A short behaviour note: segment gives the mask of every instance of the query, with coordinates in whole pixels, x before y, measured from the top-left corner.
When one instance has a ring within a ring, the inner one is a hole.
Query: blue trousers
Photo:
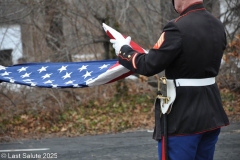
[[[190,135],[186,136],[178,136],[168,137],[168,160],[213,160],[214,153],[215,149],[215,145],[217,142],[220,131],[220,127],[219,129],[217,129],[199,134]],[[158,154],[159,160],[162,160],[162,140],[158,142]]]

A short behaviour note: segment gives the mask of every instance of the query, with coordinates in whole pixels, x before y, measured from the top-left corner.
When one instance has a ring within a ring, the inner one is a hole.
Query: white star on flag
[[[55,80],[47,80],[49,81],[45,81],[44,84],[48,84],[53,82]]]
[[[71,80],[65,83],[66,84],[74,84],[72,83],[76,80]]]
[[[89,76],[91,76],[92,71],[90,72],[86,71],[86,73],[87,74],[83,75],[84,79]]]
[[[87,69],[87,66],[89,65],[82,65],[82,67],[77,70],[80,70],[80,72],[83,70]]]
[[[44,67],[43,65],[41,68],[36,71],[40,71],[38,72],[40,73],[47,70],[45,69],[49,67],[48,66]]]
[[[52,88],[58,88],[58,85],[56,84],[51,84]]]
[[[21,75],[21,78],[31,77],[30,76],[31,73],[26,73],[23,75]]]
[[[52,74],[53,73],[49,74],[45,74],[44,76],[42,76],[43,79],[50,78],[50,77]]]
[[[105,63],[104,66],[103,64],[100,68],[99,66],[100,70],[108,67],[109,64],[106,65]]]
[[[61,71],[58,73],[60,73],[65,70],[67,70],[67,66],[63,66],[59,69],[57,70]]]
[[[30,82],[35,79],[26,79],[22,81],[26,82]]]
[[[5,76],[10,75],[8,74],[12,72],[9,72],[5,71],[5,72],[1,74],[1,76]]]
[[[88,79],[84,82],[88,83],[94,80],[92,79],[94,78],[90,78]]]
[[[67,78],[71,78],[72,71],[71,73],[65,72],[67,73],[63,76],[61,77],[65,80]]]
[[[10,83],[14,83],[16,81],[14,79],[10,79]]]
[[[81,87],[77,84],[73,84],[73,87],[77,88]]]
[[[0,70],[6,70],[7,67],[5,67],[1,65],[0,66]]]
[[[32,82],[31,83],[30,85],[33,87],[36,86],[36,83]]]
[[[19,73],[23,71],[27,71],[25,70],[29,67],[23,67],[17,70]]]

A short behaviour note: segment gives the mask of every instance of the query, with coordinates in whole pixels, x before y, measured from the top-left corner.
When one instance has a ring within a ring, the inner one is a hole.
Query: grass
[[[51,108],[42,110],[38,110],[35,112],[28,107],[22,108],[21,112],[13,112],[7,115],[4,111],[0,112],[0,137],[8,136],[13,138],[36,137],[42,137],[49,134],[54,134],[58,136],[68,136],[91,135],[106,133],[113,133],[134,128],[142,128],[152,126],[153,122],[153,114],[151,111],[154,101],[148,93],[146,94],[135,92],[132,94],[113,94],[113,97],[108,99],[100,99],[90,100],[83,103],[78,103],[74,102],[71,106],[70,102],[65,103],[64,108]]]
[[[154,121],[153,105],[156,91],[144,83],[140,83],[141,89],[137,84],[129,82],[128,83],[122,82],[97,88],[74,90],[61,90],[54,95],[48,94],[49,90],[35,90],[40,92],[36,96],[42,97],[44,94],[47,98],[43,101],[37,101],[37,104],[32,100],[28,102],[29,98],[24,100],[19,93],[14,96],[9,98],[15,98],[17,102],[15,106],[11,108],[8,103],[3,100],[1,101],[5,107],[0,108],[0,141],[5,141],[10,138],[39,138],[51,135],[56,136],[70,136],[92,135],[106,133],[112,133],[141,128],[153,129]],[[221,89],[221,96],[225,111],[230,117],[234,115],[240,115],[240,98],[239,94],[226,89]],[[73,99],[78,95],[82,100]],[[61,107],[57,105],[62,102]],[[53,101],[52,96],[56,96]],[[55,102],[56,98],[60,102]],[[114,85],[118,85],[116,89]],[[56,93],[55,89],[52,93]],[[97,93],[95,97],[93,93]]]

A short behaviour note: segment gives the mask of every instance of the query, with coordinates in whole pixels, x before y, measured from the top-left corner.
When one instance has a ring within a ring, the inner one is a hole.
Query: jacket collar
[[[196,2],[198,3],[194,3],[189,6],[184,10],[181,12],[180,16],[181,16],[189,12],[190,11],[197,10],[195,9],[200,9],[204,8],[203,3],[201,2]]]

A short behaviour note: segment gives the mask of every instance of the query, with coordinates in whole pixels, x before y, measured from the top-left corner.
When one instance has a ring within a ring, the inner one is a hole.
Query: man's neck
[[[176,3],[176,8],[179,14],[181,13],[190,6],[196,3],[203,3],[203,0],[180,0],[180,1],[177,5]]]

